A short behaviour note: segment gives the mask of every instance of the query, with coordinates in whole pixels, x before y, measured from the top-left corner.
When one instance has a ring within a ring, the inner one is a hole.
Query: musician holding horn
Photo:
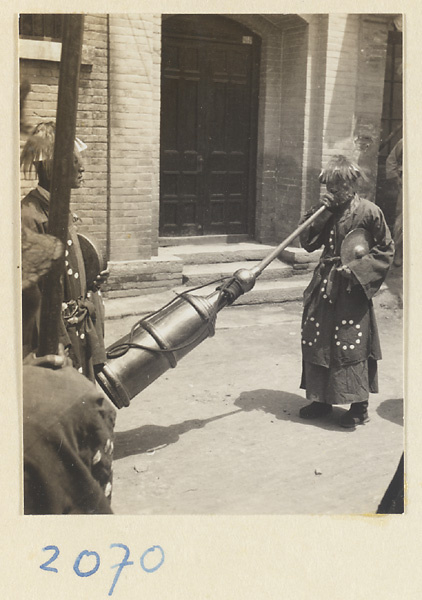
[[[62,309],[62,319],[60,324],[59,341],[67,348],[74,367],[94,382],[95,373],[106,361],[104,342],[104,309],[99,287],[109,274],[105,269],[92,281],[87,282],[85,262],[76,230],[74,215],[69,214],[69,222],[65,253],[64,294]],[[55,122],[43,122],[37,125],[27,140],[21,154],[21,164],[26,175],[35,167],[38,178],[38,186],[23,199],[21,206],[22,225],[37,233],[48,233],[49,206],[55,136]],[[79,188],[83,181],[84,169],[81,154],[87,147],[80,139],[75,138],[71,188]],[[24,356],[38,347],[39,341],[38,317],[35,327],[30,331],[25,332],[23,343]]]
[[[304,307],[302,321],[302,348],[303,366],[301,386],[305,391],[310,404],[300,409],[300,416],[306,420],[327,416],[332,412],[332,404],[350,405],[349,409],[341,418],[340,425],[351,429],[368,421],[368,407],[369,393],[378,393],[377,362],[381,357],[380,344],[372,301],[372,297],[379,289],[386,277],[394,257],[394,245],[382,211],[373,203],[356,194],[356,183],[361,174],[360,168],[344,156],[337,155],[332,157],[319,176],[320,182],[326,185],[327,191],[322,198],[322,203],[328,208],[300,235],[301,244],[309,253],[323,247],[322,254],[311,281],[304,293]],[[304,216],[304,220],[318,210],[318,206],[313,208]]]

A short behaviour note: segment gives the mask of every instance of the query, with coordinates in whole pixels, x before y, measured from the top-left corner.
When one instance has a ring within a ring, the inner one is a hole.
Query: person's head
[[[71,188],[74,189],[80,188],[83,182],[83,178],[84,168],[83,161],[81,153],[77,148],[77,141],[75,141],[75,149],[73,157],[73,166],[71,184]]]
[[[55,122],[42,122],[37,125],[26,142],[21,154],[21,165],[26,176],[35,168],[40,186],[50,191],[54,150],[55,132]],[[86,149],[86,145],[79,139],[75,138],[70,186],[74,189],[80,187],[83,181],[84,168],[81,153]]]
[[[321,172],[319,176],[319,181],[325,184],[328,192],[333,195],[339,204],[346,202],[354,196],[356,183],[357,179],[361,176],[361,172],[358,166],[342,155],[334,155]]]

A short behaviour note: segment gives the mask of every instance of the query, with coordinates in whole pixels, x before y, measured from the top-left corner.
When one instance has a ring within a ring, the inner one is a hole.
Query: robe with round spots
[[[377,392],[376,361],[382,358],[379,337],[373,307],[372,298],[379,289],[383,282],[393,259],[394,247],[390,233],[381,210],[373,203],[356,195],[353,199],[333,213],[326,211],[301,235],[301,244],[309,253],[323,247],[320,261],[315,270],[311,281],[304,293],[304,308],[302,320],[302,355],[304,361],[327,368],[351,365],[367,360],[370,373],[370,392]],[[374,244],[368,255],[353,261],[348,265],[353,275],[352,281],[344,277],[337,269],[341,264],[340,255],[341,245],[346,235],[355,228],[365,228],[372,236]],[[303,371],[301,387],[306,388],[305,376]],[[308,217],[317,207],[304,217]]]

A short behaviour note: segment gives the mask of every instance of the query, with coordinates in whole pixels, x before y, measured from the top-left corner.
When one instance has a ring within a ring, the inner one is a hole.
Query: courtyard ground
[[[266,304],[225,308],[218,316],[215,336],[205,341],[133,400],[130,407],[118,410],[116,429],[113,498],[113,511],[118,514],[374,514],[395,470],[403,450],[403,399],[401,277],[399,272],[392,271],[385,290],[375,301],[384,359],[379,364],[380,393],[370,397],[370,422],[352,431],[339,426],[340,415],[348,408],[337,406],[329,417],[313,421],[302,420],[297,413],[305,403],[304,393],[299,387],[301,370],[300,331],[301,303]],[[129,331],[138,317],[132,316],[106,321],[106,341],[110,343]]]

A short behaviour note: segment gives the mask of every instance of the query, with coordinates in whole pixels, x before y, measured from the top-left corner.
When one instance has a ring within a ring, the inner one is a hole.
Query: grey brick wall
[[[358,74],[356,92],[356,114],[355,125],[353,133],[356,157],[359,163],[365,170],[366,178],[361,180],[361,191],[369,200],[375,200],[378,163],[378,152],[380,141],[380,131],[384,86],[384,77],[386,61],[388,32],[388,21],[384,18],[368,15],[361,15],[360,22],[358,66]]]
[[[368,174],[363,191],[370,198],[374,197],[384,80],[388,19],[381,15],[287,15],[270,16],[241,14],[225,16],[239,21],[262,38],[259,88],[256,208],[256,240],[266,243],[278,242],[292,231],[304,210],[318,199],[321,189],[317,179],[321,167],[334,153],[345,153],[358,160]],[[72,194],[72,208],[82,220],[81,230],[97,239],[103,254],[108,250],[111,270],[109,293],[118,294],[140,293],[153,287],[171,287],[182,275],[167,264],[153,262],[158,253],[161,18],[158,14],[145,15],[113,14],[109,17],[110,33],[110,63],[107,62],[107,17],[103,15],[86,15],[83,53],[91,58],[90,64],[82,64],[77,133],[88,146],[85,156],[85,186]],[[31,81],[32,89],[26,108],[27,118],[32,123],[55,118],[59,63],[21,59],[21,78]],[[33,182],[22,180],[22,195],[32,187]],[[150,273],[147,264],[151,259],[154,264]],[[108,98],[111,118],[108,123]],[[131,265],[126,273],[123,264]]]
[[[157,204],[158,143],[157,113],[159,116],[159,99],[156,92],[156,72],[159,65],[154,58],[154,46],[156,34],[156,19],[152,14],[140,17],[129,15],[110,15],[111,57],[110,87],[111,93],[111,207],[110,214],[111,248],[110,261],[149,259],[153,253],[153,246],[157,247],[157,232],[152,230],[153,201]]]
[[[96,239],[103,253],[106,248],[106,226],[107,136],[107,40],[106,15],[85,15],[84,50],[92,59],[92,65],[81,64],[77,127],[77,135],[89,146],[84,153],[85,181],[83,188],[72,192],[72,210],[76,212],[82,221],[80,229]],[[20,72],[21,80],[26,79],[31,83],[31,92],[28,97],[26,108],[27,121],[33,125],[46,120],[55,120],[59,71],[59,64],[45,61],[20,59]],[[33,187],[34,181],[21,178],[21,190],[23,195]]]

